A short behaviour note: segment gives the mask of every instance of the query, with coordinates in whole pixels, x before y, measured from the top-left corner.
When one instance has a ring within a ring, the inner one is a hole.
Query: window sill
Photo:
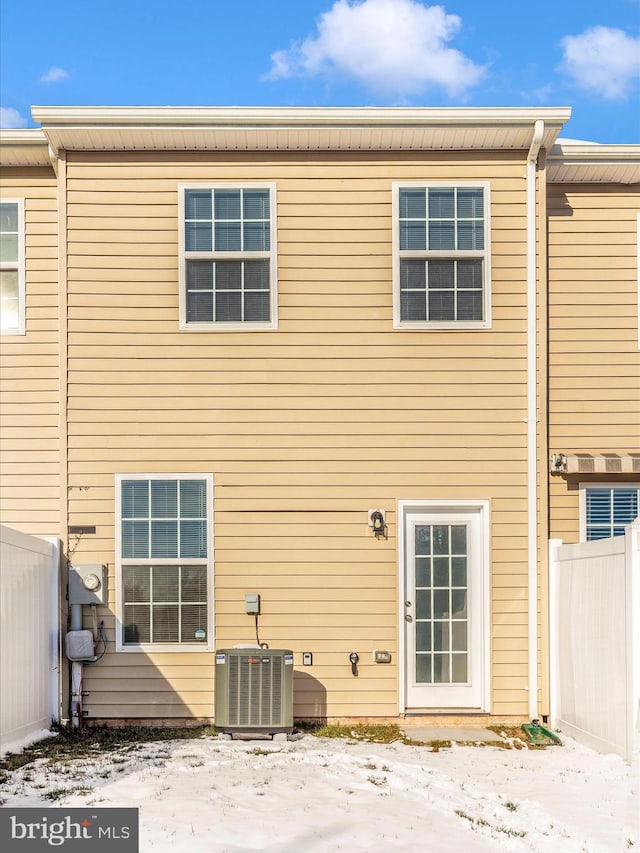
[[[136,646],[116,643],[116,652],[133,653],[143,654],[184,652],[193,653],[211,653],[215,651],[215,645],[200,643],[195,644],[179,643],[164,644],[160,643],[153,643],[141,644]]]
[[[238,331],[242,332],[253,331],[274,331],[278,329],[277,322],[263,323],[250,322],[230,323],[221,322],[219,323],[180,323],[179,327],[180,331],[209,332],[221,332]]]
[[[399,321],[394,323],[394,330],[415,331],[464,331],[475,330],[486,331],[492,328],[491,321],[476,322],[460,321],[431,322],[417,321],[413,322],[409,321]]]

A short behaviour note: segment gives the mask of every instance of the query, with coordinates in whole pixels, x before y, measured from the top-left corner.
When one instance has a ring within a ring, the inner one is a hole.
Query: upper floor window
[[[0,201],[0,334],[25,334],[25,283],[24,228],[24,199],[8,199]]]
[[[583,487],[583,540],[589,541],[598,539],[624,535],[625,527],[632,523],[638,516],[640,504],[640,487],[633,485],[607,486],[596,485]]]
[[[394,186],[394,327],[409,329],[440,328],[453,329],[490,327],[489,185],[485,183],[460,185],[442,184],[417,185],[401,183]]]
[[[180,187],[180,245],[181,251],[180,274],[180,328],[197,330],[272,329],[277,327],[277,277],[275,184],[184,185]]]
[[[150,646],[161,646],[164,650],[211,649],[213,645],[212,569],[213,565],[212,476],[188,475],[123,475],[117,477],[117,605],[119,624],[117,647],[124,650]]]

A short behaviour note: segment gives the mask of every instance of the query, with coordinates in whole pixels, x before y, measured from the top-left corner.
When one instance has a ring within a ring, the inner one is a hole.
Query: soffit
[[[541,118],[546,125],[542,145],[550,149],[570,114],[569,108],[530,109],[510,108],[429,108],[415,109],[393,108],[197,108],[193,107],[137,108],[89,108],[33,107],[33,119],[39,122],[54,150],[163,150],[288,151],[481,150],[528,149],[531,143],[534,122]]]
[[[547,169],[548,181],[552,183],[612,183],[627,184],[640,183],[640,145],[601,145],[590,143],[571,143],[561,140],[550,151],[547,158]]]
[[[0,164],[4,166],[51,166],[48,140],[41,129],[0,129]]]

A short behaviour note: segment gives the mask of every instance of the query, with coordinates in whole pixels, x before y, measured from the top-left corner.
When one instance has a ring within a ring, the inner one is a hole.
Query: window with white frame
[[[160,646],[166,649],[182,649],[187,646],[210,649],[213,643],[212,574],[212,476],[186,475],[122,475],[117,477],[116,486],[117,491],[118,607],[121,628],[118,639],[118,649]]]
[[[598,539],[624,535],[625,527],[632,523],[638,516],[640,503],[640,486],[632,484],[615,486],[607,485],[582,485],[582,492],[583,542]]]
[[[277,292],[276,217],[275,184],[218,185],[184,185],[180,187],[180,244],[181,252],[180,275],[180,324],[183,329],[205,330],[210,329],[273,329],[277,323]]]
[[[488,183],[459,185],[437,184],[420,185],[399,183],[394,185],[394,327],[407,329],[442,328],[487,328],[490,324],[489,187]]]
[[[0,334],[25,334],[25,291],[24,222],[24,199],[7,199],[0,202]]]

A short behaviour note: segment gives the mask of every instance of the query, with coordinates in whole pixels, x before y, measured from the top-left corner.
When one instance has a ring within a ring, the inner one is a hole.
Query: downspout
[[[537,276],[536,180],[537,162],[544,132],[544,122],[538,119],[534,125],[533,134],[527,158],[526,180],[527,184],[527,412],[526,421],[527,425],[528,539],[528,677],[529,717],[533,720],[538,718],[538,586],[537,461],[537,300],[536,296]]]

